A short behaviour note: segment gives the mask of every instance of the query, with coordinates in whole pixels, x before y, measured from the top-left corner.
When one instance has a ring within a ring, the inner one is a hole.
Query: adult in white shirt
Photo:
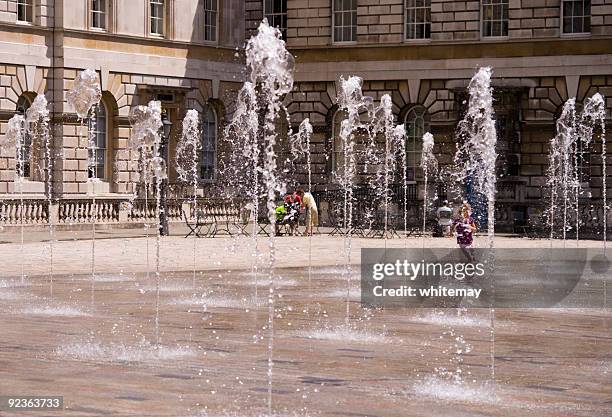
[[[309,192],[305,192],[302,187],[297,187],[296,193],[301,197],[302,201],[302,205],[305,211],[305,222],[306,228],[304,234],[306,236],[310,236],[313,232],[313,228],[318,226],[318,211],[317,207],[316,202],[313,195]]]

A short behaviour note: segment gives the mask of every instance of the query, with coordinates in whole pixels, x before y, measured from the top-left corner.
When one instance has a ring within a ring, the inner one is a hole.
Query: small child
[[[473,235],[477,230],[476,224],[471,217],[472,211],[471,207],[468,203],[464,203],[460,211],[460,218],[454,220],[452,229],[456,236],[457,242],[458,245],[468,258],[470,262],[474,262],[475,258],[472,252],[473,240]]]

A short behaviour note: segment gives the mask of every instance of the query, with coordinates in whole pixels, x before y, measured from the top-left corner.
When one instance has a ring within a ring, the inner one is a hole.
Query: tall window
[[[94,149],[89,149],[88,156],[88,177],[91,178],[106,179],[107,175],[106,171],[107,161],[108,142],[107,129],[107,110],[103,101],[100,102],[95,111],[95,118],[89,118],[89,127],[94,135],[95,147]]]
[[[150,0],[150,33],[156,35],[164,35],[165,8],[165,4],[164,0]]]
[[[431,36],[431,0],[406,0],[405,4],[406,34],[406,39],[429,39]]]
[[[24,22],[33,22],[33,0],[17,0],[17,21]]]
[[[217,27],[218,5],[218,0],[204,0],[204,40],[207,41],[213,41],[213,42],[217,40]]]
[[[334,42],[351,42],[356,41],[357,23],[357,0],[333,0],[333,38]]]
[[[281,32],[284,39],[286,39],[287,23],[287,0],[264,0],[264,17],[267,19],[270,26],[278,28]]]
[[[209,105],[207,109],[203,114],[201,123],[202,133],[202,141],[200,163],[200,179],[209,181],[214,180],[215,176],[216,160],[217,130],[217,116],[215,110]]]
[[[107,5],[107,0],[91,0],[91,27],[99,29],[107,29],[107,25],[106,21],[107,11],[106,7]]]
[[[562,20],[563,33],[589,33],[591,30],[591,0],[563,0],[562,9],[563,22]]]
[[[508,36],[508,0],[482,0],[482,33],[483,37],[501,37]]]
[[[30,132],[24,127],[22,137],[22,142],[21,146],[17,146],[16,155],[16,171],[19,176],[23,178],[30,178],[31,174],[32,146],[32,138]],[[32,103],[28,97],[24,95],[19,97],[17,105],[17,112],[25,117],[27,111],[30,107]]]
[[[407,180],[415,182],[417,170],[420,166],[422,150],[422,138],[425,132],[429,130],[429,124],[427,112],[425,107],[419,105],[414,107],[409,110],[405,117],[406,139],[406,145],[407,173],[406,171]]]

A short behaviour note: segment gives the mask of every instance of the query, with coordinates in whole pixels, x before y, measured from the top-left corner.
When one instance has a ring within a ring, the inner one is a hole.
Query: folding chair
[[[204,224],[200,222],[200,218],[199,213],[196,215],[196,219],[194,223],[191,223],[185,211],[183,210],[182,209],[182,213],[185,223],[189,229],[189,233],[184,237],[186,238],[192,235],[194,235],[199,238],[203,236],[199,235]]]

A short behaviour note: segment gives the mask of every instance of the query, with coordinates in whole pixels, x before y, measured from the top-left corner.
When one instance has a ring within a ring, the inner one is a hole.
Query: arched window
[[[31,167],[32,155],[32,137],[28,129],[23,129],[22,142],[21,146],[17,146],[16,155],[16,171],[18,176],[22,178],[30,178],[32,173]],[[17,112],[25,117],[27,111],[33,102],[25,94],[19,97],[17,104]]]
[[[209,105],[202,114],[201,126],[202,134],[201,139],[202,141],[200,161],[200,179],[206,181],[213,181],[215,177],[217,150],[217,115],[213,107]]]
[[[425,132],[429,131],[429,120],[426,108],[420,105],[412,108],[408,111],[405,117],[406,139],[406,143],[407,173],[406,171],[407,180],[415,182],[417,170],[420,166],[422,150],[422,138]]]
[[[342,122],[344,120],[347,118],[346,112],[341,110],[337,110],[333,116],[332,137],[332,172],[338,175],[342,176],[344,167],[344,151],[342,141],[340,134]]]
[[[107,179],[108,174],[107,170],[108,152],[108,126],[107,109],[103,99],[95,109],[95,119],[90,117],[89,122],[89,128],[93,135],[95,144],[95,148],[88,150],[88,178]]]

